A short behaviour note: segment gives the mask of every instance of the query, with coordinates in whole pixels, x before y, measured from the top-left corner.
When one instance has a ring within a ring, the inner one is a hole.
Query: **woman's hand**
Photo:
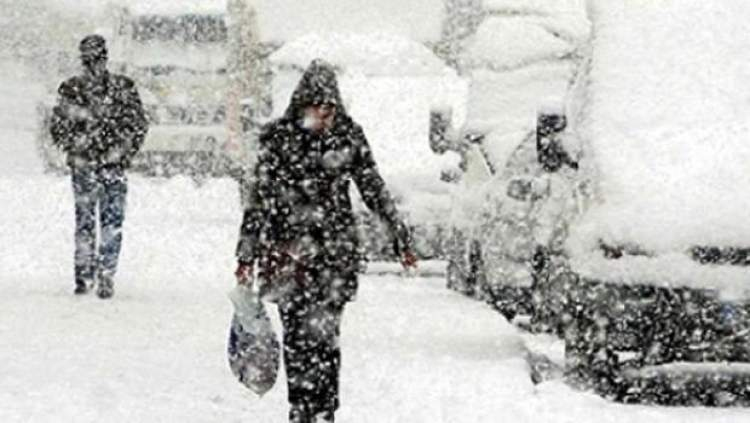
[[[401,262],[402,266],[407,270],[411,268],[416,269],[417,267],[418,258],[416,256],[413,252],[409,250],[405,250],[402,255]]]
[[[235,276],[239,285],[248,285],[252,283],[253,279],[253,267],[251,264],[243,263],[238,263],[237,269],[235,271]]]

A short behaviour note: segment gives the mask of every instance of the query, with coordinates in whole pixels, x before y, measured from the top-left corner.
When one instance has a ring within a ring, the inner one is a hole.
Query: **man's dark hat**
[[[107,51],[106,42],[105,38],[97,34],[87,36],[82,39],[79,45],[79,50],[82,56],[85,56],[97,58],[107,58]]]

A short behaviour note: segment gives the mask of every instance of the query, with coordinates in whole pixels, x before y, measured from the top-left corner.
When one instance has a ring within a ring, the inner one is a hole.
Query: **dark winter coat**
[[[142,146],[148,127],[146,116],[138,93],[133,81],[125,76],[107,73],[99,80],[89,76],[77,76],[64,81],[58,89],[58,104],[54,107],[51,121],[50,132],[54,143],[67,154],[68,164],[72,167],[97,167],[109,165],[117,165],[128,167],[132,158]]]
[[[360,248],[350,196],[350,185],[353,180],[367,206],[384,220],[402,248],[409,248],[410,236],[407,228],[398,216],[395,205],[379,172],[362,128],[348,116],[341,100],[334,70],[323,61],[314,61],[306,71],[292,96],[290,104],[284,116],[266,126],[260,135],[260,150],[249,207],[244,213],[237,253],[239,262],[250,263],[259,258],[261,272],[274,270],[279,252],[304,268],[303,272],[312,272],[314,281],[306,288],[349,301],[357,290],[356,276],[363,256]],[[302,128],[303,111],[306,106],[321,103],[336,104],[337,111],[331,131],[316,133]]]

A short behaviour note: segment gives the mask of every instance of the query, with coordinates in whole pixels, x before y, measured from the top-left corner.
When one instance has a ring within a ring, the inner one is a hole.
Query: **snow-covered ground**
[[[0,262],[0,363],[0,422],[133,422],[284,421],[286,411],[284,382],[262,399],[255,398],[234,380],[226,364],[225,346],[227,326],[231,309],[226,294],[232,285],[232,250],[239,213],[233,186],[225,181],[214,181],[198,189],[187,181],[161,182],[133,177],[121,271],[114,300],[105,302],[93,297],[72,296],[71,194],[65,178],[39,176],[26,179],[0,177],[1,220],[11,223],[0,227],[0,242],[4,247]],[[442,278],[406,278],[368,275],[363,278],[359,300],[349,306],[344,320],[341,422],[629,422],[636,418],[662,422],[746,421],[750,413],[744,410],[676,409],[620,406],[574,391],[557,381],[533,386],[524,358],[523,342],[516,329],[487,307],[445,289]]]
[[[123,254],[114,300],[72,296],[72,193],[67,178],[42,174],[33,143],[33,111],[36,89],[7,65],[0,65],[2,93],[0,106],[0,246],[0,422],[278,422],[286,420],[284,379],[265,397],[258,400],[235,381],[226,364],[225,341],[231,306],[226,294],[232,286],[233,251],[240,214],[237,188],[230,180],[212,180],[199,188],[190,181],[131,178]],[[613,404],[589,394],[575,392],[559,381],[533,386],[524,358],[524,340],[513,326],[487,307],[445,289],[442,278],[365,275],[359,300],[347,308],[343,330],[342,408],[337,419],[341,422],[448,422],[452,423],[499,422],[745,422],[750,413],[742,409],[693,409],[625,406]]]

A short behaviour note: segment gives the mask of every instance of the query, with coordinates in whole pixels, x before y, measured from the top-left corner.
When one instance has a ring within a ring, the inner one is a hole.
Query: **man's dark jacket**
[[[98,167],[111,165],[128,167],[132,158],[142,146],[148,127],[146,116],[134,82],[125,76],[107,73],[99,79],[88,76],[76,76],[67,80],[61,84],[58,90],[59,97],[57,106],[53,109],[50,130],[54,143],[67,154],[68,164],[72,167]],[[83,119],[75,110],[83,110],[89,116]]]
[[[255,179],[248,208],[244,214],[237,251],[238,261],[249,264],[259,259],[261,272],[276,264],[269,257],[282,252],[316,276],[302,288],[347,301],[352,299],[357,289],[356,277],[363,259],[350,198],[350,182],[355,183],[366,205],[383,219],[403,249],[410,247],[409,231],[399,217],[394,203],[378,170],[362,128],[348,116],[341,100],[334,70],[324,62],[316,60],[308,67],[294,92],[289,106],[284,116],[266,126],[261,133],[259,159],[255,169]],[[303,128],[303,111],[306,106],[325,103],[336,105],[337,111],[332,128],[318,134]]]

